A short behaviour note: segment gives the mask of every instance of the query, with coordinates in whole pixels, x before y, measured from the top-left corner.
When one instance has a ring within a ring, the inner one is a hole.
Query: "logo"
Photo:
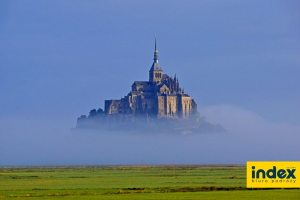
[[[250,188],[300,188],[300,162],[254,162],[250,161],[252,162],[247,162],[247,187]]]

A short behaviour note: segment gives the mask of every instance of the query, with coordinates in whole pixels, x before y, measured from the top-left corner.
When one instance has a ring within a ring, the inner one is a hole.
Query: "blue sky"
[[[300,5],[299,1],[176,1],[16,1],[5,1],[0,2],[0,115],[2,127],[0,134],[9,145],[13,143],[14,134],[25,134],[32,132],[30,128],[14,131],[16,126],[28,125],[34,127],[44,124],[45,128],[56,126],[61,128],[62,133],[75,125],[77,117],[94,108],[103,108],[105,99],[118,99],[124,96],[130,91],[133,80],[148,80],[148,72],[153,61],[154,37],[156,33],[160,64],[165,73],[172,75],[177,74],[181,85],[198,103],[200,114],[206,115],[207,119],[213,122],[222,124],[228,130],[236,130],[233,121],[240,119],[232,116],[245,116],[239,124],[253,118],[266,122],[263,127],[287,127],[277,134],[285,134],[285,130],[298,130],[300,123],[300,92],[299,88],[300,62]],[[6,157],[4,164],[17,163]],[[8,145],[1,150],[6,152]],[[256,132],[265,132],[265,128]]]

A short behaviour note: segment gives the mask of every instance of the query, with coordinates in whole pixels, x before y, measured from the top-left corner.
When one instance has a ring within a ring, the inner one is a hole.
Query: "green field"
[[[259,190],[250,190],[246,188],[246,166],[102,166],[96,167],[46,167],[24,168],[0,168],[0,198],[19,199],[47,199],[51,198],[56,199],[296,199],[300,199],[300,189]]]

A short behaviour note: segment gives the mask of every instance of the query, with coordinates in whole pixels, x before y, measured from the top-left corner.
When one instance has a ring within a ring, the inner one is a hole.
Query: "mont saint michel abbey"
[[[167,118],[188,118],[191,112],[197,110],[197,105],[195,101],[187,94],[180,88],[178,79],[175,74],[174,78],[164,73],[158,61],[158,52],[156,46],[156,39],[155,44],[154,59],[153,63],[149,71],[149,81],[136,81],[132,84],[132,88],[128,95],[123,98],[119,100],[105,100],[105,114],[110,115],[116,114],[119,115],[139,115],[148,114],[157,115],[158,118],[166,117]]]

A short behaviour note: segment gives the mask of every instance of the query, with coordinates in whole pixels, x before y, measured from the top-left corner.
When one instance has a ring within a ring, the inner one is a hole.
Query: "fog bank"
[[[261,160],[272,161],[286,161],[299,160],[299,151],[300,127],[294,125],[269,122],[257,114],[231,105],[217,105],[200,109],[200,114],[206,116],[208,122],[219,123],[228,131],[221,133],[191,134],[183,135],[177,134],[173,135],[161,133],[152,134],[138,133],[104,132],[91,131],[79,132],[69,131],[76,122],[71,120],[39,119],[27,118],[1,117],[0,135],[1,139],[0,154],[0,166],[29,165],[93,165],[168,164],[244,164],[248,161],[257,161]]]

